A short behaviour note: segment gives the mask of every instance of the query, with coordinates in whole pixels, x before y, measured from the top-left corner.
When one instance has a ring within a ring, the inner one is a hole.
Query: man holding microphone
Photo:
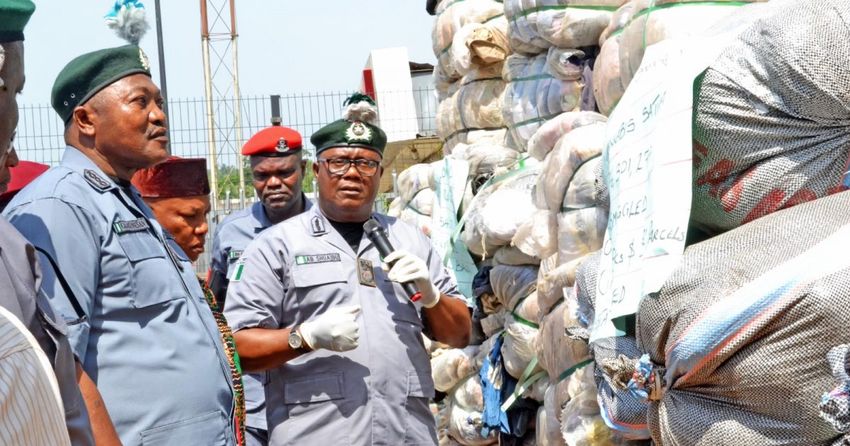
[[[436,444],[436,425],[428,403],[434,392],[429,359],[421,335],[425,325],[434,339],[459,348],[468,344],[471,323],[469,309],[427,237],[414,226],[372,211],[382,171],[380,164],[387,135],[370,121],[376,116],[366,97],[356,96],[344,119],[327,125],[311,136],[318,160],[313,166],[319,189],[318,205],[263,232],[244,252],[232,275],[224,312],[233,329],[243,366],[248,371],[270,370],[270,381],[265,389],[270,445],[297,444]],[[364,231],[363,224],[372,217],[387,231],[390,244],[398,249],[383,259]],[[401,283],[413,284],[421,296],[415,303]]]

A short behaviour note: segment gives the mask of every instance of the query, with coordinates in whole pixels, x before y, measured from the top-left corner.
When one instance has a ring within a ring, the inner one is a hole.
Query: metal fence
[[[216,200],[211,215],[207,251],[196,265],[198,272],[205,271],[208,266],[211,240],[216,224],[229,213],[251,205],[256,199],[246,162],[240,154],[241,146],[254,133],[270,125],[272,117],[272,95],[241,97],[238,102],[232,98],[212,101],[213,120],[209,117],[206,99],[171,99],[168,104],[171,153],[176,156],[206,158],[214,184]],[[20,159],[55,165],[59,163],[65,145],[63,135],[65,125],[49,105],[21,105],[15,145]],[[308,160],[312,158],[313,148],[309,141],[309,136],[324,125],[341,118],[342,103],[352,92],[322,92],[277,95],[282,125],[297,129],[304,137],[304,145]],[[432,88],[408,91],[378,92],[380,109],[392,109],[395,104],[415,102],[415,112],[397,116],[387,113],[380,115],[381,125],[393,140],[394,129],[416,129],[414,136],[430,136],[436,133],[436,102]],[[305,184],[305,190],[312,191],[312,184]],[[243,173],[241,183],[239,173],[241,168]]]

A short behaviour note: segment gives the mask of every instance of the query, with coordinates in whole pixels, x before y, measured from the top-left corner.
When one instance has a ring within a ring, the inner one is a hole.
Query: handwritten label
[[[463,195],[469,170],[469,165],[466,161],[448,158],[431,164],[434,180],[436,200],[432,212],[432,231],[431,236],[432,244],[443,259],[443,263],[454,276],[458,285],[459,291],[466,297],[469,302],[473,303],[472,281],[477,272],[477,268],[465,245],[458,240],[452,238],[458,223],[457,214]]]
[[[720,48],[702,53],[692,45],[711,46],[691,39],[665,41],[648,47],[641,66],[608,122],[603,162],[603,174],[610,193],[609,219],[602,250],[597,285],[595,317],[591,327],[591,340],[625,334],[613,327],[612,319],[637,312],[641,297],[659,290],[678,263],[683,252],[691,203],[693,81],[719,53]]]

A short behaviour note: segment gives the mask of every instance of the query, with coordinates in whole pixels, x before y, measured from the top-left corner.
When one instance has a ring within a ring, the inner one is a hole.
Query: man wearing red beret
[[[17,193],[37,177],[49,169],[49,165],[23,160],[16,165],[10,168],[11,179],[8,184],[6,191],[0,195],[0,210],[1,212]]]
[[[242,252],[257,235],[267,228],[309,209],[311,205],[302,192],[301,184],[303,179],[306,163],[302,156],[302,136],[291,128],[275,125],[259,131],[243,146],[242,155],[250,156],[253,184],[260,201],[247,208],[230,215],[219,224],[214,234],[211,266],[208,276],[209,286],[223,309],[228,285],[236,263]],[[263,446],[267,444],[264,385],[267,379],[265,373],[243,375],[247,413],[246,436],[248,446]]]

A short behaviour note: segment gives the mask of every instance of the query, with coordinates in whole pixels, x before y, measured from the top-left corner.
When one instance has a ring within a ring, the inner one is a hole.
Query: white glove
[[[384,269],[387,269],[386,265],[393,264],[387,274],[389,280],[400,283],[409,282],[413,282],[421,294],[421,302],[425,308],[432,308],[439,302],[440,296],[440,292],[431,281],[429,269],[424,260],[403,249],[397,249],[384,259]]]
[[[362,309],[359,305],[340,307],[334,307],[310,321],[302,323],[299,330],[305,343],[313,350],[322,348],[333,351],[341,352],[351,350],[357,347],[359,342],[359,325],[356,318]]]

